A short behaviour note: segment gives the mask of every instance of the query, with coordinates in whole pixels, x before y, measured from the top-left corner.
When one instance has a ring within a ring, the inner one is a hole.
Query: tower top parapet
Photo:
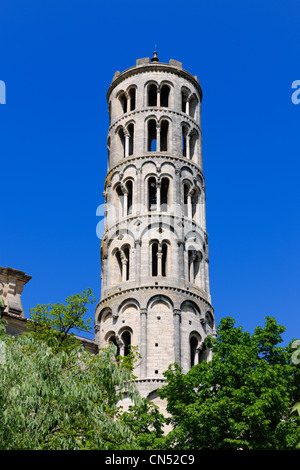
[[[116,71],[107,92],[107,101],[111,93],[115,86],[119,84],[123,80],[134,74],[143,73],[153,71],[162,71],[166,72],[175,73],[187,79],[193,83],[198,90],[200,95],[201,101],[203,95],[199,80],[197,76],[194,76],[189,72],[183,69],[183,65],[182,62],[172,59],[169,60],[169,63],[160,62],[157,56],[157,52],[155,50],[151,59],[151,61],[149,57],[141,58],[136,60],[136,65],[131,67],[127,69],[122,72]]]

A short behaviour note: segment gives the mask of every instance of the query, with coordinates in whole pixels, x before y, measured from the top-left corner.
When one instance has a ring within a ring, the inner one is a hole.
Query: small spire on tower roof
[[[151,62],[158,62],[159,60],[158,56],[157,58],[157,53],[156,49],[157,47],[155,44],[155,51],[153,53],[153,57],[151,58]]]

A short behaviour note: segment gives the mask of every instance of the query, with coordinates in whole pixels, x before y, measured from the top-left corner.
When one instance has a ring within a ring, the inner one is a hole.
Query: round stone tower
[[[177,362],[186,373],[197,362],[209,359],[209,351],[205,345],[205,337],[215,334],[214,316],[209,289],[208,250],[205,209],[205,184],[202,165],[201,112],[202,91],[197,77],[184,70],[180,62],[171,59],[168,63],[160,63],[155,52],[153,58],[139,59],[134,66],[121,73],[116,71],[107,94],[110,122],[107,139],[108,157],[108,170],[104,186],[105,206],[105,228],[101,243],[101,299],[96,309],[95,319],[96,341],[101,349],[111,341],[117,346],[119,355],[127,355],[130,345],[137,345],[142,358],[134,371],[141,395],[155,401],[156,390],[162,386],[164,380],[163,373],[171,363]]]

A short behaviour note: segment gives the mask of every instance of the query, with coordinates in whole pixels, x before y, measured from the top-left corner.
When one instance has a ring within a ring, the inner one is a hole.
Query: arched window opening
[[[209,328],[213,328],[213,318],[210,312],[207,312],[205,316],[206,321],[209,326],[211,327]]]
[[[123,281],[127,281],[129,280],[130,268],[130,258],[129,260],[130,254],[129,247],[125,247],[123,250],[123,258],[122,262],[123,266]]]
[[[119,98],[120,103],[122,108],[123,113],[126,113],[127,111],[127,98],[125,94],[123,93],[122,93]]]
[[[196,192],[192,197],[191,199],[192,209],[192,218],[195,219],[197,211],[198,195]]]
[[[187,136],[188,132],[188,127],[184,125],[182,127],[182,155],[185,157],[189,156],[188,155],[188,150],[187,148],[188,142]]]
[[[189,250],[188,253],[188,268],[189,282],[193,283],[194,281],[194,271],[193,267],[194,259],[194,250]]]
[[[168,136],[169,122],[165,120],[161,122],[160,139],[160,150],[163,151],[167,151],[168,149]]]
[[[187,91],[183,90],[182,91],[181,95],[182,101],[182,112],[187,113],[188,106],[187,104],[188,100],[188,96]]]
[[[121,337],[122,342],[123,344],[123,348],[124,356],[128,356],[130,352],[131,339],[131,335],[129,331],[124,331],[124,332]]]
[[[127,193],[127,215],[130,215],[132,212],[133,194],[133,184],[131,180],[130,180],[126,183]]]
[[[167,85],[163,85],[161,88],[160,96],[161,106],[164,107],[169,107],[169,101],[170,87]]]
[[[202,257],[201,253],[194,250],[189,250],[188,253],[188,266],[189,282],[194,283],[199,281],[200,269],[200,264]]]
[[[123,129],[124,128],[120,128],[119,132],[118,133],[120,141],[121,147],[122,156],[125,157],[125,135]]]
[[[193,132],[190,139],[190,159],[193,159],[196,155],[197,141],[198,137],[196,133],[197,132]]]
[[[117,250],[115,254],[116,259],[118,267],[118,282],[121,282],[122,280],[122,265],[121,254],[119,250]]]
[[[152,276],[157,276],[158,274],[157,258],[158,250],[158,243],[153,243],[151,248],[152,258]]]
[[[128,128],[129,138],[129,147],[128,151],[129,155],[133,155],[134,149],[134,126],[131,122],[131,124],[129,124],[127,130]]]
[[[189,105],[189,115],[194,119],[196,118],[197,100],[195,96],[196,95],[193,95],[190,100]]]
[[[116,347],[117,349],[116,353],[116,357],[120,355],[120,348],[116,340],[116,337],[115,336],[111,336],[108,341],[109,343],[113,343]]]
[[[188,197],[189,189],[190,189],[188,184],[186,182],[184,185],[184,215],[187,216],[188,216]]]
[[[167,256],[168,246],[165,242],[162,246],[162,266],[161,273],[163,277],[166,277],[167,273]]]
[[[150,84],[148,88],[148,106],[157,106],[157,86],[154,84]]]
[[[123,211],[124,197],[121,186],[119,183],[117,187],[116,186],[116,191],[118,198],[118,202],[117,213],[119,217],[119,218],[123,216]]]
[[[148,123],[148,143],[147,150],[150,151],[156,151],[157,145],[157,135],[156,122],[154,119],[150,119]]]
[[[160,244],[156,242],[154,242],[151,247],[152,269],[152,276],[161,276],[166,277],[168,273],[167,268],[167,261],[168,247],[167,243],[164,243]]]
[[[196,337],[192,336],[190,339],[190,359],[191,367],[193,366],[198,362],[196,356],[197,354],[198,340]]]
[[[202,254],[198,253],[197,254],[194,261],[194,283],[199,283],[200,265],[201,259],[201,255]]]
[[[160,207],[161,211],[167,211],[168,203],[169,184],[169,179],[167,178],[162,178],[161,185],[161,200]]]
[[[157,186],[155,177],[150,177],[148,181],[148,210],[151,211],[155,211],[157,206]]]
[[[135,110],[136,104],[136,90],[135,88],[131,88],[129,92],[130,104],[130,111],[131,111]]]

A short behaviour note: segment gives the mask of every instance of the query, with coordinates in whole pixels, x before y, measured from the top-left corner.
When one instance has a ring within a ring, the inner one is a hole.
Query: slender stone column
[[[178,245],[178,267],[179,279],[184,279],[184,240],[179,240],[177,241]]]
[[[181,317],[181,312],[178,308],[173,310],[174,330],[174,345],[175,359],[175,363],[176,361],[180,367],[181,365],[181,333],[180,329]]]
[[[156,210],[159,211],[161,210],[161,184],[162,183],[158,182],[156,188],[157,192],[156,190]]]
[[[157,133],[156,138],[157,138],[156,141],[156,151],[159,152],[160,152],[161,147],[160,142],[160,127],[159,124],[156,128],[156,135]]]
[[[160,246],[158,246],[157,261],[157,275],[160,276],[162,275],[162,247]]]
[[[190,137],[188,134],[186,137],[186,157],[189,161],[190,157]]]
[[[135,240],[135,246],[136,252],[135,250],[136,256],[136,285],[140,285],[141,273],[141,240],[139,239],[137,240]]]
[[[145,208],[144,193],[142,190],[142,171],[141,167],[136,169],[137,178],[137,182],[135,186],[134,209],[133,210],[135,211],[135,215],[139,215],[141,211],[145,211]]]
[[[124,254],[124,253],[121,252],[121,256],[122,270],[122,281],[125,282],[127,277],[127,262],[128,262]]]
[[[140,308],[141,329],[141,330],[140,353],[142,357],[141,368],[141,378],[146,377],[147,375],[147,310],[146,308],[142,308],[141,310]]]
[[[161,99],[160,91],[161,91],[159,86],[157,89],[157,107],[160,107],[161,105],[161,101],[160,97]]]
[[[188,217],[191,218],[192,218],[192,196],[190,192],[187,196],[187,201]]]
[[[128,192],[126,188],[124,191],[123,189],[124,199],[124,204],[123,213],[123,217],[126,217],[128,214]]]
[[[189,104],[190,104],[188,100],[186,102],[186,114],[190,115],[189,114]]]
[[[127,131],[125,134],[125,157],[128,157],[129,155],[129,134]]]

